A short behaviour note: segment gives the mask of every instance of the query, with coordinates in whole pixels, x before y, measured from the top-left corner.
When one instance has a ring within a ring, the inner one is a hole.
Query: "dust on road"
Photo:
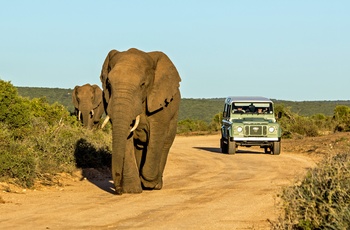
[[[292,152],[283,152],[277,156],[263,153],[263,149],[255,148],[240,148],[235,155],[220,154],[219,143],[220,135],[209,135],[207,136],[177,137],[170,151],[164,174],[164,185],[162,190],[156,191],[145,191],[141,194],[124,194],[120,196],[114,195],[110,178],[106,177],[98,177],[94,180],[65,180],[62,187],[32,190],[16,193],[3,191],[1,195],[3,202],[0,206],[0,225],[2,229],[270,229],[268,219],[274,220],[278,217],[279,211],[276,205],[277,195],[280,191],[282,186],[291,184],[297,176],[302,176],[308,168],[315,166],[315,161],[305,155]]]

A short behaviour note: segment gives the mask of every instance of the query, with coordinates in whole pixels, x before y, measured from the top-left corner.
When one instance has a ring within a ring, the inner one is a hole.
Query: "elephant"
[[[97,128],[100,120],[104,111],[102,92],[101,88],[97,84],[92,85],[86,84],[82,86],[75,86],[72,95],[72,103],[74,104],[75,110],[78,120],[82,121],[84,127],[89,128],[87,129]]]
[[[132,48],[126,51],[110,50],[103,64],[100,77],[102,84],[106,116],[106,121],[110,120],[112,127],[112,165],[111,170],[116,194],[120,195],[124,193],[140,193],[144,190],[160,190],[163,185],[163,174],[169,151],[176,136],[178,113],[181,97],[179,88],[181,79],[176,68],[167,55],[160,51],[146,52]]]

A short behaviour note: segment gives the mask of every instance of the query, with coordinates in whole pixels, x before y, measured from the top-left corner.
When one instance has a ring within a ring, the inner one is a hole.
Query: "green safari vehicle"
[[[274,155],[279,155],[281,150],[281,128],[277,121],[274,112],[274,104],[269,98],[254,96],[256,97],[240,96],[232,96],[225,99],[221,132],[220,146],[223,153],[233,154],[236,153],[238,146],[244,146],[248,147],[255,146],[260,146],[260,148],[264,148],[264,153],[270,153]]]

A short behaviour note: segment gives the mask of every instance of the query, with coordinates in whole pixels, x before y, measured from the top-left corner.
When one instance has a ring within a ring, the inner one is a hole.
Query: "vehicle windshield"
[[[273,107],[272,103],[264,102],[233,102],[232,105],[232,113],[235,114],[243,114],[247,113],[252,114],[273,114]]]

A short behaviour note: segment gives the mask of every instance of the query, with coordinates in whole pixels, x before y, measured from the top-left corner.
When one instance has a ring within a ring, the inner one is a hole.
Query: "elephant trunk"
[[[92,119],[91,110],[85,110],[81,111],[82,116],[83,126],[87,128],[92,128]]]
[[[130,156],[132,156],[133,152],[133,146],[127,144],[133,141],[131,139],[130,141],[132,128],[137,122],[131,111],[121,110],[127,108],[128,108],[127,104],[120,104],[120,103],[113,105],[113,111],[110,117],[112,124],[112,175],[117,195],[118,194],[122,194],[125,189],[125,182],[130,179],[124,176],[130,174],[130,168],[124,168],[124,166],[129,164],[130,160]],[[136,160],[135,163],[136,166]]]

